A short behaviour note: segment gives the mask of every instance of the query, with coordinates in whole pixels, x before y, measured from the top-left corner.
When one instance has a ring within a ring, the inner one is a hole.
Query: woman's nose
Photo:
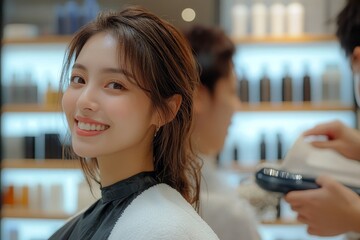
[[[98,93],[97,93],[95,88],[90,86],[85,86],[87,87],[84,87],[77,101],[77,107],[82,111],[97,111],[99,107],[98,97]]]

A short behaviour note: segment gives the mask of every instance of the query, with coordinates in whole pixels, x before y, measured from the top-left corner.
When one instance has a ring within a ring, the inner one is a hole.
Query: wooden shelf
[[[251,37],[253,36],[237,38],[231,37],[235,44],[267,44],[271,43],[276,44],[299,43],[305,43],[328,42],[336,42],[337,40],[336,36],[332,35],[314,35],[308,34],[306,35],[293,37],[291,36],[285,36],[275,37],[271,36],[259,37]],[[51,35],[47,36],[41,36],[32,38],[16,39],[2,39],[2,45],[17,44],[58,44],[65,44],[69,43],[72,37],[71,35],[67,35],[63,36],[59,35]]]
[[[27,113],[34,112],[59,112],[62,110],[61,109],[60,105],[56,105],[38,104],[4,104],[2,107],[2,112],[4,113],[27,112]]]
[[[2,45],[21,44],[65,44],[69,43],[72,37],[72,36],[49,35],[50,36],[41,36],[32,38],[12,39],[3,39],[2,41]]]
[[[331,104],[319,103],[313,103],[291,102],[283,102],[273,103],[264,102],[260,103],[242,103],[237,111],[241,112],[272,111],[350,111],[354,110],[354,106],[345,106],[338,103]],[[5,104],[2,108],[2,113],[18,113],[42,112],[61,112],[61,107],[56,105],[34,104]]]
[[[333,103],[329,104],[323,103],[313,103],[291,102],[281,102],[275,103],[264,102],[260,103],[242,103],[239,108],[238,112],[250,112],[273,111],[350,111],[354,110],[354,106],[345,106],[338,103]]]
[[[38,210],[31,209],[18,207],[11,207],[3,206],[1,210],[1,217],[3,218],[7,218],[28,219],[52,219],[65,220],[71,217],[73,215],[62,212],[53,212]]]
[[[1,166],[4,170],[4,168],[9,169],[80,169],[80,162],[77,160],[72,160],[50,159],[40,160],[28,159],[5,159],[1,161]]]
[[[294,37],[290,36],[286,36],[274,37],[270,36],[262,37],[250,37],[252,36],[239,38],[232,37],[233,42],[236,44],[288,44],[301,43],[332,42],[337,42],[337,40],[336,36],[332,35],[304,35],[302,36]]]

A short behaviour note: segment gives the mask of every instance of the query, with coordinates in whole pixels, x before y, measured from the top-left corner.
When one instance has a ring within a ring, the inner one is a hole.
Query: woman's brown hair
[[[162,114],[171,114],[166,100],[178,93],[182,98],[182,103],[174,119],[160,128],[153,140],[154,166],[156,175],[160,182],[165,183],[178,190],[187,201],[198,207],[200,176],[200,164],[195,159],[190,143],[190,133],[192,125],[192,119],[193,103],[192,99],[194,90],[199,81],[196,62],[193,57],[191,50],[182,34],[172,25],[140,7],[130,7],[118,12],[109,11],[99,14],[96,20],[86,25],[76,33],[69,45],[65,59],[61,80],[61,86],[64,87],[68,81],[69,71],[86,42],[97,33],[104,32],[110,33],[119,42],[117,51],[135,78],[138,85],[150,98],[154,108]],[[80,161],[88,183],[92,179],[100,183],[97,160],[77,157]]]

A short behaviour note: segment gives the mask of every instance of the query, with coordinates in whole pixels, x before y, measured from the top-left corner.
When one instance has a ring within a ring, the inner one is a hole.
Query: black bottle
[[[270,80],[265,74],[260,80],[260,101],[263,102],[270,102],[271,96],[271,85]]]
[[[281,134],[279,133],[278,132],[276,136],[277,150],[277,159],[280,160],[283,158],[283,152],[282,147]]]
[[[238,94],[241,101],[242,102],[249,102],[249,81],[244,77],[242,77],[239,82],[239,90]]]
[[[285,102],[291,102],[292,100],[292,77],[291,79],[290,75],[287,74],[283,77],[282,82],[282,100]]]
[[[266,160],[266,146],[265,135],[263,134],[261,135],[260,146],[260,160]]]
[[[25,136],[24,139],[24,155],[26,159],[35,159],[35,136]]]
[[[235,145],[233,151],[233,158],[234,162],[237,162],[238,160],[238,155],[239,157],[238,153],[238,149],[237,145]]]
[[[281,218],[281,197],[278,197],[276,207],[276,218],[279,219]]]
[[[306,102],[310,102],[311,100],[311,80],[310,76],[306,73],[304,77],[303,78],[303,101]]]
[[[45,142],[45,159],[61,159],[62,157],[62,145],[59,138],[59,134],[55,133],[46,133],[44,134]]]

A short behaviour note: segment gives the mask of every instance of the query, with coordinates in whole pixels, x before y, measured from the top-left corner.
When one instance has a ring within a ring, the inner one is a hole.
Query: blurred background
[[[1,213],[1,239],[22,240],[46,239],[72,215],[92,202],[97,196],[91,196],[77,162],[70,160],[62,160],[62,146],[68,144],[63,141],[66,133],[66,122],[58,105],[58,84],[65,48],[73,33],[81,26],[95,17],[99,10],[120,9],[127,5],[141,5],[182,29],[197,24],[222,27],[235,43],[237,49],[234,59],[239,88],[238,92],[242,102],[241,107],[233,118],[223,150],[218,155],[218,166],[227,171],[227,181],[234,185],[245,184],[260,162],[277,162],[283,158],[287,151],[302,132],[318,123],[337,119],[352,127],[358,127],[357,109],[354,102],[352,74],[349,63],[335,36],[335,17],[346,2],[342,0],[185,0],[180,1],[156,0],[133,1],[109,0],[5,0],[0,2],[2,10],[1,77],[1,144],[2,148],[1,177],[2,206]],[[276,208],[258,212],[262,239],[321,239],[307,235],[305,226],[295,221],[296,217],[282,200]]]

